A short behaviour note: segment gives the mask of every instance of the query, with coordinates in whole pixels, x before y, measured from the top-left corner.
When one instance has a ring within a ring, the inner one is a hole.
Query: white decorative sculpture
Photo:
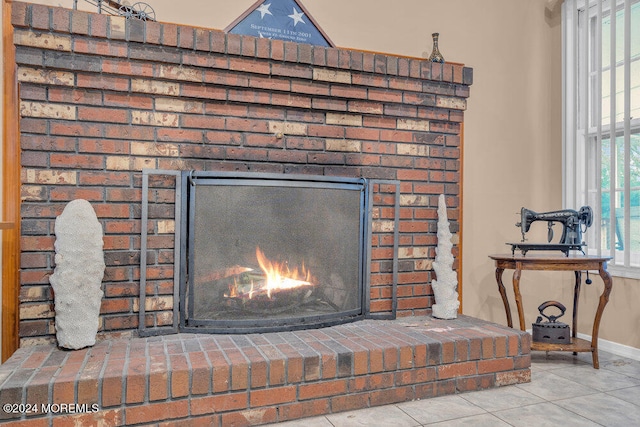
[[[80,349],[94,344],[99,324],[99,315],[103,292],[101,286],[105,267],[103,249],[103,239],[102,228],[90,203],[86,200],[78,199],[67,204],[61,215],[56,218],[55,225],[56,240],[55,245],[55,271],[49,278],[54,291],[56,336],[60,347],[70,349]]]
[[[452,252],[453,245],[451,240],[452,236],[448,220],[444,193],[439,196],[438,211],[438,220],[437,235],[438,241],[436,251],[436,256],[433,266],[437,279],[432,281],[432,286],[435,298],[435,303],[432,307],[432,316],[441,319],[452,319],[457,318],[457,314],[460,303],[458,298],[457,285],[457,274],[453,269],[454,258]]]

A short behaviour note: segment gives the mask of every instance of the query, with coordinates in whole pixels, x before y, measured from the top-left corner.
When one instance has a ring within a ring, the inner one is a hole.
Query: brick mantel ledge
[[[214,335],[184,334],[103,341],[88,349],[68,352],[49,345],[20,348],[0,369],[0,405],[20,411],[31,410],[29,414],[0,412],[0,419],[20,421],[22,426],[87,425],[103,422],[107,425],[131,425],[160,422],[164,425],[183,425],[187,420],[208,425],[257,425],[436,396],[483,389],[530,381],[530,334],[466,316],[453,320],[439,320],[428,317],[413,317],[390,321],[370,320],[315,330],[246,335]]]

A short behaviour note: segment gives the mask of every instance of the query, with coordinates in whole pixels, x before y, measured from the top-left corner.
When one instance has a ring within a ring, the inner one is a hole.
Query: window
[[[575,209],[589,204],[594,210],[594,223],[587,233],[588,253],[613,257],[608,270],[615,275],[640,278],[640,0],[566,0],[563,5],[563,60],[564,184],[563,202],[566,207]]]

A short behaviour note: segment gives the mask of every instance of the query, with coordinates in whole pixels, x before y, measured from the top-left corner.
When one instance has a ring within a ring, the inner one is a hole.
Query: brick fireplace
[[[129,424],[197,416],[213,423],[257,424],[410,399],[529,381],[528,335],[465,317],[453,322],[437,321],[428,316],[433,303],[431,262],[435,256],[438,195],[445,193],[454,241],[454,254],[459,265],[462,126],[473,70],[456,63],[431,63],[421,59],[225,34],[218,31],[13,2],[12,13],[19,90],[22,201],[19,330],[21,349],[0,371],[1,401],[99,404],[99,413],[75,415],[80,420],[101,418]],[[364,321],[332,328],[268,335],[228,336],[183,334],[137,338],[177,331],[180,303],[176,289],[177,175],[184,171],[355,178],[378,181],[372,207]],[[103,227],[106,266],[98,343],[94,348],[68,353],[55,349],[53,295],[48,281],[54,267],[54,220],[69,201],[79,198],[90,200]],[[143,186],[143,171],[152,171],[148,186]],[[56,416],[27,418],[51,423]]]
[[[91,202],[104,228],[106,270],[101,325],[103,336],[120,336],[138,328],[138,304],[140,272],[142,175],[143,169],[315,175],[400,181],[398,274],[395,292],[397,316],[426,315],[433,302],[431,260],[435,257],[437,195],[445,193],[452,232],[459,241],[461,149],[461,129],[473,71],[459,64],[430,63],[424,60],[252,38],[203,29],[16,3],[13,14],[20,95],[22,167],[22,210],[20,336],[23,345],[50,341],[54,338],[52,300],[48,279],[53,267],[53,223],[67,202],[81,197]],[[162,175],[151,186],[147,278],[146,320],[156,326],[166,325],[173,309],[174,185]],[[372,313],[393,312],[392,271],[393,206],[378,206],[374,212],[371,263],[370,296]],[[453,250],[459,259],[457,240]]]

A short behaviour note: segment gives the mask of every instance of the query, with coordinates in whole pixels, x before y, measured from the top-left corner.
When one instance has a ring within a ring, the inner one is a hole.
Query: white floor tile
[[[318,417],[304,418],[299,420],[295,420],[291,421],[274,424],[270,425],[276,425],[279,427],[335,427],[325,416],[320,416]]]
[[[501,388],[470,393],[460,394],[461,397],[479,407],[489,412],[492,412],[545,402],[542,398],[516,387],[499,387]]]
[[[574,356],[572,353],[566,352],[552,352],[532,351],[531,354],[532,368],[539,370],[548,370],[567,367],[570,366],[581,366],[586,365],[591,366],[592,362],[592,357],[591,353],[580,353]]]
[[[389,405],[328,415],[326,416],[333,426],[345,427],[378,426],[411,427],[415,427],[420,425],[416,420],[411,417],[394,405]]]
[[[532,374],[532,379],[530,383],[520,384],[515,386],[519,388],[535,395],[545,400],[550,401],[591,394],[598,392],[592,388],[588,387],[554,374],[552,371],[544,371]]]
[[[573,367],[555,369],[552,373],[585,386],[592,388],[599,391],[608,391],[640,385],[640,379],[636,379],[604,368],[598,369],[594,369],[589,366],[577,366]]]
[[[510,425],[491,414],[483,414],[440,422],[426,425],[430,427],[509,427]]]
[[[436,422],[455,419],[469,416],[483,414],[487,412],[459,396],[451,395],[446,396],[415,401],[402,403],[396,405],[403,411],[423,425]]]
[[[633,404],[640,406],[640,386],[635,386],[637,387],[633,387],[611,391],[607,393],[613,396]]]
[[[602,364],[600,368],[605,369],[631,377],[636,379],[640,379],[640,361],[636,361],[631,359],[623,358],[614,358],[609,360]]]
[[[558,401],[557,405],[604,426],[616,427],[631,426],[640,426],[640,406],[638,406],[604,393],[599,393],[594,395],[582,396]]]
[[[502,420],[515,427],[556,427],[560,426],[565,427],[596,427],[600,425],[576,414],[551,403],[547,402],[539,404],[531,405],[502,411],[498,411],[493,414]]]

